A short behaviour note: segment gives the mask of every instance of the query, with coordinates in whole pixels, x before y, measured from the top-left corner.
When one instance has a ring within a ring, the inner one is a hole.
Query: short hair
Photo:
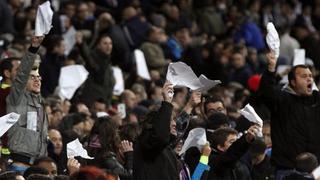
[[[1,59],[0,65],[0,69],[1,75],[4,79],[5,75],[4,77],[4,71],[7,70],[11,71],[13,67],[12,62],[15,61],[20,61],[20,58],[16,57],[9,57],[11,58],[6,58],[2,60]]]
[[[208,140],[212,146],[212,147],[216,148],[219,146],[217,145],[223,146],[227,139],[229,135],[236,135],[239,133],[236,130],[228,127],[221,127],[223,128],[219,128],[213,132],[208,134]]]
[[[306,152],[299,154],[296,158],[296,169],[301,172],[305,172],[310,173],[318,166],[318,162],[317,158],[314,154],[307,152]]]
[[[249,149],[249,152],[253,158],[254,157],[262,154],[264,154],[267,147],[265,143],[261,138],[258,138],[254,140],[251,145]]]
[[[294,80],[295,79],[295,75],[296,71],[298,68],[309,69],[309,67],[305,65],[301,64],[302,65],[297,65],[291,68],[288,74],[288,78],[289,84],[292,88],[291,80]]]
[[[207,128],[208,129],[216,130],[217,129],[221,127],[221,126],[226,124],[229,125],[229,120],[228,116],[220,112],[216,112],[218,113],[215,113],[208,117]]]
[[[206,108],[209,103],[212,103],[221,102],[225,108],[225,106],[224,103],[221,97],[217,96],[211,96],[207,98],[206,99],[204,103],[204,112],[207,113],[207,108]]]
[[[43,162],[55,163],[56,165],[56,163],[52,158],[45,156],[41,157],[40,157],[36,159],[35,160],[33,164],[34,165],[38,165]]]

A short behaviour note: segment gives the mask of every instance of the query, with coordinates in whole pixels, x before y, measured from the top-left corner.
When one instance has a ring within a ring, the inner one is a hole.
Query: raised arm
[[[190,119],[191,118],[190,115],[193,109],[194,108],[201,103],[201,92],[199,91],[193,91],[190,98],[188,102],[185,106],[183,110],[179,115],[176,122],[177,126],[178,136],[179,138],[183,136],[188,127]]]
[[[93,71],[96,72],[100,70],[100,68],[99,66],[91,56],[90,53],[91,51],[89,47],[83,39],[83,34],[81,32],[77,32],[76,35],[76,43],[80,51],[80,53],[84,60],[89,71]]]
[[[19,103],[21,99],[22,95],[26,89],[26,87],[29,77],[29,75],[32,69],[34,62],[36,58],[36,54],[40,46],[43,39],[43,37],[34,37],[36,36],[32,37],[31,45],[28,50],[26,54],[23,57],[15,79],[12,84],[10,91],[10,93],[7,98],[7,102],[13,105],[19,104]]]
[[[259,89],[259,93],[261,96],[264,102],[268,105],[274,106],[276,101],[279,96],[280,90],[277,86],[276,74],[275,71],[277,60],[274,53],[271,52],[266,55],[267,57],[268,66],[267,70],[263,73],[261,80]]]
[[[168,145],[169,145],[170,141],[170,124],[172,113],[173,107],[171,103],[172,99],[172,96],[169,96],[170,92],[173,92],[173,88],[171,84],[169,83],[165,83],[162,92],[164,100],[160,108],[152,117],[153,118],[147,121],[151,121],[152,127],[147,130],[143,130],[143,131],[140,137],[141,142],[140,143],[142,147],[145,151],[154,151],[154,153],[156,153],[160,151]]]

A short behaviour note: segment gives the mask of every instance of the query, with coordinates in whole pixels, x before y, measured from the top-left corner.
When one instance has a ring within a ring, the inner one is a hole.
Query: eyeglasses
[[[42,79],[43,78],[39,75],[34,75],[30,74],[30,79],[32,80],[36,80],[37,78],[40,82]]]

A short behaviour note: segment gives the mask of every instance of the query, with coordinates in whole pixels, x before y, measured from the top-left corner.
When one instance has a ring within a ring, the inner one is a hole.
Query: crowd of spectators
[[[50,0],[53,11],[52,30],[44,37],[33,37],[38,5],[45,0],[0,0],[0,71],[1,75],[0,96],[0,116],[14,111],[21,115],[19,120],[1,139],[0,179],[104,179],[109,180],[118,179],[153,180],[240,179],[248,180],[312,178],[310,173],[318,166],[320,143],[317,139],[320,101],[316,93],[313,99],[304,98],[311,95],[309,89],[310,82],[320,85],[319,71],[320,67],[320,0]],[[185,87],[173,88],[170,82],[165,82],[168,64],[182,61],[192,68],[196,75],[204,74],[207,78],[223,82],[206,92],[192,91]],[[69,65],[83,65],[89,73],[88,78],[77,90],[71,99],[59,97],[59,80],[61,68]],[[205,128],[208,142],[201,151],[193,146],[180,157],[179,152],[190,131],[198,127]],[[277,60],[270,54],[265,39],[267,22],[273,22],[280,36],[280,55]],[[264,122],[263,137],[258,137],[259,127],[246,119],[239,112],[249,102]],[[66,144],[78,138],[93,160],[74,157],[68,158]],[[139,48],[144,55],[151,79],[144,79],[138,75],[134,51]],[[295,53],[298,48],[305,49],[306,65],[291,69]],[[114,90],[116,82],[113,72],[115,67],[121,68],[125,90],[119,93]],[[272,89],[284,84],[283,79],[289,74],[289,89],[279,92]],[[303,85],[297,78],[302,73],[307,73],[309,80]],[[280,66],[290,67],[284,71],[278,71]],[[120,110],[118,105],[125,105],[125,113]],[[295,96],[286,95],[287,91],[294,92]]]

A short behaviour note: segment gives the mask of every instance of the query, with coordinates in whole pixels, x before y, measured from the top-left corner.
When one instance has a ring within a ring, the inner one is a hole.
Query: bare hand
[[[247,131],[246,138],[247,142],[252,142],[257,136],[259,132],[259,128],[260,129],[258,125],[254,125],[250,127]]]
[[[207,156],[209,156],[211,154],[211,150],[212,151],[209,143],[205,143],[207,144],[202,148],[202,155]]]
[[[190,106],[194,107],[200,103],[201,101],[201,92],[199,91],[193,91],[189,100],[188,103]]]
[[[173,86],[171,83],[167,82],[166,82],[163,87],[162,89],[162,93],[164,101],[166,101],[170,103],[172,102],[173,96],[174,91]]]
[[[78,171],[80,167],[80,163],[75,159],[73,158],[69,158],[67,163],[67,167],[69,171],[70,176],[72,173],[73,175],[73,173]]]
[[[271,72],[275,72],[275,68],[277,63],[277,59],[274,53],[275,52],[270,52],[266,54],[268,65],[268,70]]]
[[[31,39],[31,46],[34,47],[39,47],[41,44],[44,38],[44,36],[33,36]]]
[[[122,152],[125,152],[123,153],[128,152],[134,151],[133,150],[133,146],[132,142],[126,141],[128,140],[124,140],[122,141],[121,142],[121,146]]]

